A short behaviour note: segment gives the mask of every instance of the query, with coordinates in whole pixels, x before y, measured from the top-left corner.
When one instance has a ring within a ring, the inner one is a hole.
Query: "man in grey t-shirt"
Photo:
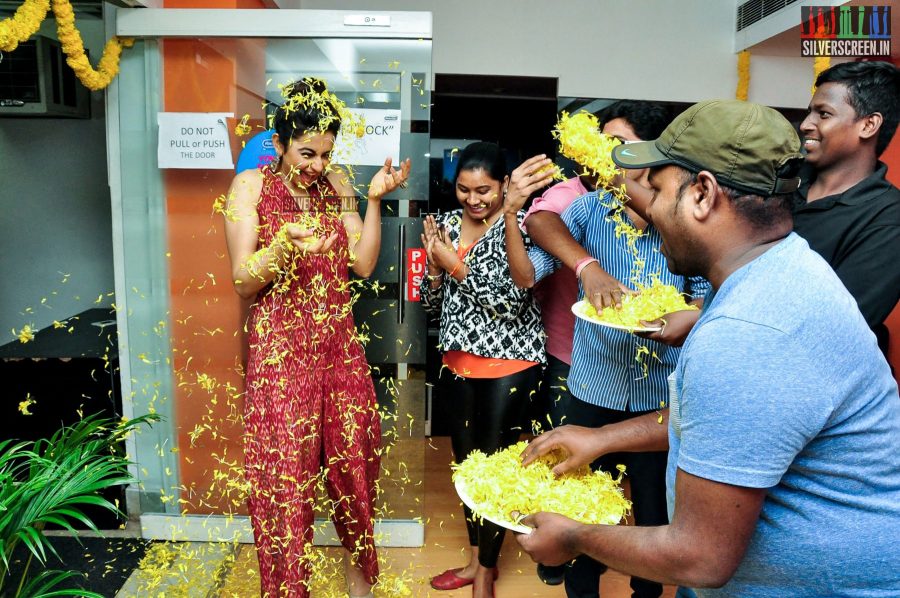
[[[668,430],[656,423],[655,414],[594,430],[567,426],[538,437],[524,454],[526,463],[556,447],[565,448],[571,456],[556,469],[563,472],[609,452],[670,449],[668,479],[672,523],[656,528],[589,526],[546,512],[525,519],[535,530],[517,539],[536,561],[554,565],[584,553],[630,575],[697,588],[700,596],[900,596],[900,553],[894,545],[900,534],[900,453],[894,448],[900,435],[900,397],[888,367],[854,301],[829,266],[792,231],[788,195],[798,184],[799,140],[791,125],[774,110],[741,101],[713,101],[697,104],[676,119],[656,141],[617,147],[612,156],[621,167],[650,167],[654,197],[649,216],[662,235],[662,251],[672,272],[708,278],[712,286],[701,316],[686,340],[675,374]]]

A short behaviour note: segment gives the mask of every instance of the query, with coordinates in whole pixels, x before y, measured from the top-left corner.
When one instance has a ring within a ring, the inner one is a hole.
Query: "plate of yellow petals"
[[[686,303],[684,296],[677,288],[671,285],[653,284],[637,293],[623,296],[620,308],[609,307],[598,312],[586,298],[572,305],[571,310],[577,317],[592,323],[630,332],[653,332],[662,330],[662,326],[647,326],[641,322],[652,322],[666,314],[678,311],[690,311],[699,309],[694,305]]]
[[[523,441],[489,456],[475,450],[461,463],[453,466],[453,480],[459,497],[477,516],[518,533],[529,533],[532,529],[519,522],[524,515],[540,512],[554,512],[583,523],[616,525],[621,521],[630,509],[631,503],[625,498],[620,484],[625,467],[620,467],[620,475],[616,478],[603,471],[592,472],[587,465],[558,477],[552,473],[553,467],[565,458],[562,452],[553,450],[525,468],[521,465],[521,455],[528,443]]]

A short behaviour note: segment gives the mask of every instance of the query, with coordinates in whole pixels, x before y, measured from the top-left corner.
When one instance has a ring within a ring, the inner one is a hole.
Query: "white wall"
[[[733,97],[737,78],[733,31],[736,0],[564,0],[556,2],[545,0],[276,0],[284,8],[415,10],[434,13],[433,69],[437,73],[485,74],[559,77],[559,96],[695,101],[715,97]],[[106,172],[102,93],[93,93],[92,120],[0,118],[0,277],[0,343],[11,329],[28,322],[40,327],[90,307],[99,294],[113,290],[109,201]],[[791,56],[789,51],[776,55],[753,55],[749,99],[767,104],[788,107],[806,107],[812,80],[812,60]],[[95,62],[103,48],[102,22],[81,17],[78,23]],[[42,31],[52,34],[55,30],[49,20]],[[59,272],[72,274],[64,286]],[[45,296],[52,310],[39,306]],[[21,313],[29,306],[35,310],[34,315]]]
[[[811,98],[811,92],[814,81],[813,58],[790,57],[771,55],[762,55],[751,50],[750,83],[747,100],[770,106],[797,108],[806,108]],[[845,60],[839,59],[832,62],[833,64]],[[799,39],[797,46],[799,51]]]
[[[559,96],[571,96],[683,101],[691,102],[716,97],[733,98],[737,81],[734,31],[736,0],[563,0],[554,2],[546,0],[277,0],[283,8],[432,11],[434,27],[433,62],[434,73],[447,73],[559,77]],[[751,100],[784,107],[805,107],[808,102],[813,60],[790,56],[762,56],[752,65]]]
[[[113,291],[110,200],[107,178],[103,94],[92,93],[91,119],[21,118],[0,118],[0,290],[0,345],[14,339],[9,330],[29,323],[38,328],[92,307],[99,294]],[[104,40],[102,20],[79,18],[77,24],[95,65],[101,54]],[[55,25],[50,16],[40,32],[55,38]],[[114,299],[104,296],[101,305],[110,305]],[[65,284],[61,273],[71,274]],[[24,312],[30,306],[34,313]]]

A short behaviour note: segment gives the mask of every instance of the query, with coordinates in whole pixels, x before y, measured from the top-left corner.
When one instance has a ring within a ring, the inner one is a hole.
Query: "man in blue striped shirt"
[[[583,402],[617,411],[642,412],[657,410],[667,395],[667,376],[674,370],[679,348],[638,337],[628,332],[594,324],[578,318],[575,324],[572,364],[568,380],[568,391]],[[613,277],[628,284],[635,258],[627,247],[625,237],[616,238],[615,225],[609,218],[613,210],[614,199],[606,192],[594,191],[580,197],[563,213],[562,218],[574,239]],[[644,272],[641,282],[649,286],[655,276],[664,284],[671,285],[694,298],[701,299],[710,285],[702,278],[687,278],[673,274],[666,268],[666,260],[658,251],[661,241],[658,231],[651,225],[641,222],[634,225],[643,225],[643,232],[635,241],[638,258],[644,261]],[[561,262],[541,247],[532,247],[528,254],[535,271],[535,283],[560,268]],[[647,358],[638,363],[636,356],[640,346],[646,346],[658,359]],[[579,299],[583,299],[583,290],[579,288]],[[571,417],[561,423],[572,424]]]
[[[668,396],[667,376],[675,369],[679,348],[644,339],[629,333],[576,319],[571,366],[568,379],[568,395],[562,398],[555,412],[563,414],[562,424],[598,427],[646,414],[664,407]],[[527,255],[533,269],[531,285],[561,268],[562,253],[576,241],[589,256],[579,261],[580,269],[602,267],[609,276],[630,286],[638,282],[649,286],[655,276],[664,284],[672,285],[693,298],[701,299],[710,285],[702,278],[688,278],[670,273],[659,250],[661,239],[657,230],[627,208],[623,217],[643,233],[635,240],[636,256],[627,246],[626,237],[616,237],[616,224],[610,219],[616,202],[607,191],[588,193],[575,200],[561,216],[570,238],[555,234],[543,248],[532,246]],[[593,467],[616,473],[616,465],[624,463],[630,483],[634,517],[637,525],[663,525],[668,523],[665,498],[666,452],[608,454],[594,462]],[[599,578],[607,567],[582,555],[564,572],[568,598],[598,598]],[[605,122],[603,132],[626,142],[641,141],[626,118],[620,117]],[[633,576],[631,584],[635,597],[656,598],[662,594],[662,585]],[[543,166],[543,162],[528,161],[513,173],[510,188],[520,179],[526,179]],[[630,172],[630,178],[648,187],[646,172]],[[635,261],[644,261],[641,279],[633,280]],[[521,264],[519,280],[528,281],[528,264]],[[511,267],[516,268],[514,248],[509,248]],[[583,299],[584,289],[579,279],[579,299]],[[519,199],[517,194],[511,193],[508,202]],[[639,354],[639,347],[645,347],[650,351]]]

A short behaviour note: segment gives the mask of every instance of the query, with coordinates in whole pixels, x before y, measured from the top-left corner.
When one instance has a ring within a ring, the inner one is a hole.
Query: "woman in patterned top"
[[[389,157],[370,182],[365,222],[356,210],[355,195],[345,176],[328,167],[343,106],[318,79],[305,78],[284,88],[285,103],[275,112],[273,142],[279,159],[270,167],[238,173],[232,184],[227,205],[226,234],[235,287],[241,297],[253,300],[248,323],[249,353],[246,371],[244,470],[251,490],[248,503],[256,541],[263,597],[309,597],[310,553],[317,482],[322,469],[334,523],[346,553],[349,596],[370,596],[378,571],[373,535],[373,515],[379,464],[380,424],[369,368],[356,333],[350,308],[349,269],[366,278],[373,270],[380,248],[380,198],[406,181],[411,164],[406,160],[398,171],[391,168]]]
[[[462,208],[436,218],[427,216],[422,240],[427,253],[427,277],[423,280],[421,296],[426,311],[440,315],[439,347],[443,353],[443,363],[460,380],[452,440],[455,459],[461,463],[473,449],[489,454],[512,445],[518,440],[527,406],[537,387],[541,365],[545,363],[544,336],[539,309],[528,290],[517,288],[512,280],[505,248],[506,222],[503,216],[503,200],[509,180],[503,151],[496,144],[479,142],[469,145],[460,153],[454,188]],[[443,572],[431,580],[432,587],[439,590],[456,589],[472,583],[474,597],[492,596],[498,558],[505,530],[489,522],[474,519],[471,510],[464,508],[472,555],[468,566]],[[519,212],[515,234],[520,234],[524,212]]]

